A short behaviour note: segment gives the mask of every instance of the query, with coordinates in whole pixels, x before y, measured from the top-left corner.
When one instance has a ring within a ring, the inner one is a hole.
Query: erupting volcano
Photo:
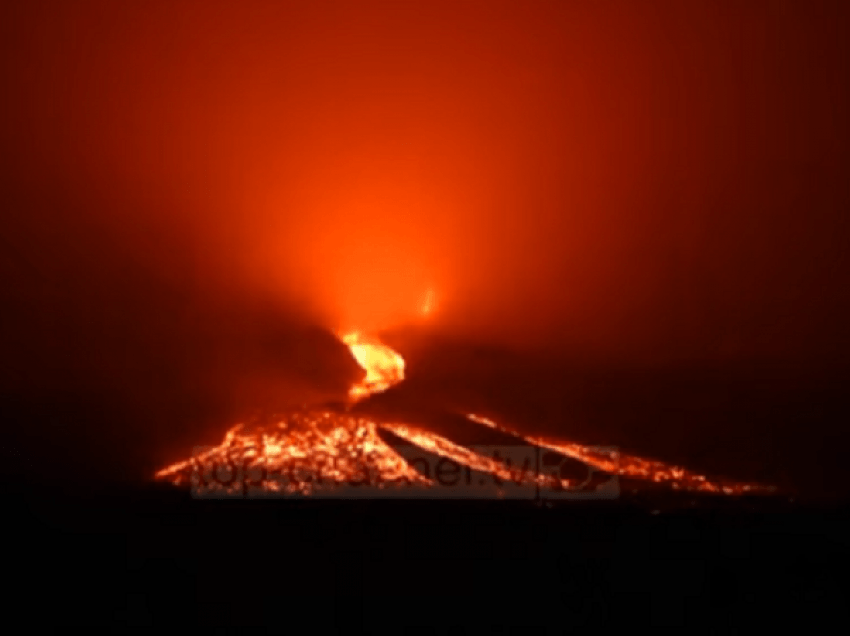
[[[619,483],[632,489],[653,486],[675,490],[733,495],[773,492],[773,487],[722,480],[712,480],[683,468],[606,449],[553,440],[526,437],[481,415],[464,414],[467,423],[511,436],[516,446],[497,448],[467,447],[422,426],[385,418],[356,415],[352,406],[403,381],[405,364],[401,355],[375,337],[353,331],[336,334],[365,372],[365,377],[351,387],[345,408],[322,406],[240,423],[228,431],[220,445],[196,452],[194,456],[158,471],[155,478],[170,481],[177,486],[188,486],[199,496],[276,494],[359,497],[489,497],[538,498],[540,491],[559,493],[561,497],[579,494],[610,498],[618,492]],[[434,298],[430,292],[422,313],[430,311]],[[575,466],[584,468],[583,475],[576,475]],[[565,464],[573,468],[564,472]]]

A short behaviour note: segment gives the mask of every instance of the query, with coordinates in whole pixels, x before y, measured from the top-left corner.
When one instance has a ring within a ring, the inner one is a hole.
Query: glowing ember
[[[356,331],[340,336],[341,340],[348,346],[357,362],[366,372],[366,377],[359,383],[353,386],[349,392],[350,398],[356,401],[377,392],[381,392],[398,383],[404,379],[404,360],[398,353],[375,338],[368,338]]]

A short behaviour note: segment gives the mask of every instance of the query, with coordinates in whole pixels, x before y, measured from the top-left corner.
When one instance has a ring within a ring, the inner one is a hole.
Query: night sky
[[[411,318],[426,288],[437,290],[445,324],[513,343],[655,359],[827,355],[847,348],[843,240],[847,222],[847,11],[821,2],[377,3],[223,2],[33,3],[3,9],[4,173],[14,197],[6,203],[4,271],[39,270],[62,286],[92,267],[102,274],[119,256],[204,293],[246,290],[307,309],[329,324],[391,326]],[[21,283],[35,293],[35,276]]]

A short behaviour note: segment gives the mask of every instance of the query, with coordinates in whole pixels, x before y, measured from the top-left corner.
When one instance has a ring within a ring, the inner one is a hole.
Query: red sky
[[[746,356],[829,356],[845,353],[848,192],[848,13],[841,2],[431,2],[31,2],[2,8],[5,173],[9,198],[7,270],[32,261],[59,281],[90,270],[111,270],[117,253],[162,276],[180,278],[198,295],[247,293],[308,309],[330,327],[346,324],[389,327],[412,318],[422,293],[433,286],[440,306],[434,319],[464,334],[527,347],[549,347],[588,355],[650,361]]]

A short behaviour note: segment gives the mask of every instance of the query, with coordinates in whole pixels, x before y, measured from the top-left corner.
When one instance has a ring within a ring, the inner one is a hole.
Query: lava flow
[[[424,474],[381,437],[382,429],[409,443],[411,447],[459,467],[492,477],[492,483],[564,491],[575,489],[580,480],[563,478],[559,473],[544,475],[538,465],[531,471],[497,455],[489,457],[479,449],[466,448],[423,428],[403,423],[354,416],[347,410],[316,409],[299,411],[261,421],[238,424],[228,431],[222,443],[156,472],[156,479],[166,479],[178,486],[190,486],[197,495],[249,494],[306,494],[340,493],[340,487],[346,487],[345,496],[377,496],[403,487],[406,496],[430,495],[437,484],[431,474]],[[467,414],[467,419],[480,425],[514,435],[534,449],[548,451],[573,460],[610,477],[657,484],[677,490],[733,495],[773,492],[771,487],[720,480],[711,480],[677,466],[582,445],[525,437],[476,414]],[[404,380],[404,360],[398,353],[375,338],[353,332],[339,335],[367,376],[352,387],[348,395],[353,403]]]

